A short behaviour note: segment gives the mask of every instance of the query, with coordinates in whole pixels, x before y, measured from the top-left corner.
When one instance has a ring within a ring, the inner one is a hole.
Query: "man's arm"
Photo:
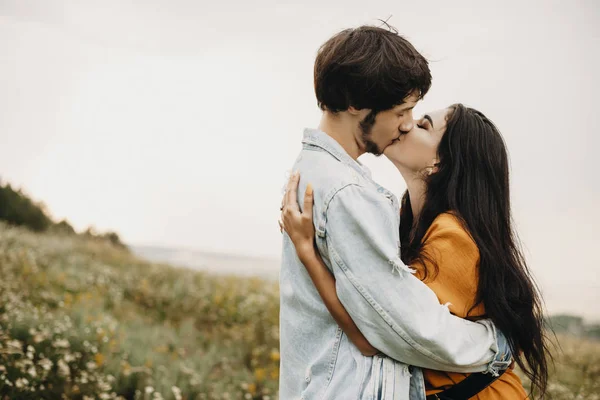
[[[349,185],[336,194],[328,207],[326,229],[327,248],[336,282],[336,289],[338,297],[360,330],[372,345],[387,355],[405,363],[432,369],[461,372],[482,372],[487,370],[497,351],[495,329],[488,321],[475,323],[451,315],[447,308],[439,304],[437,297],[426,285],[415,277],[399,258],[399,235],[396,216],[387,199],[379,194],[357,185]]]

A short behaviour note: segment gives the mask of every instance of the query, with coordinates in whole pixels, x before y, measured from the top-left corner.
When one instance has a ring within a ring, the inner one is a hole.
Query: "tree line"
[[[94,228],[90,227],[81,233],[77,233],[70,223],[66,219],[56,222],[50,217],[45,205],[41,202],[36,202],[20,189],[16,189],[9,183],[4,183],[0,178],[0,220],[12,225],[25,227],[35,232],[52,232],[69,235],[80,235],[95,239],[106,240],[117,246],[126,248],[116,232],[108,232],[102,233],[96,232]]]

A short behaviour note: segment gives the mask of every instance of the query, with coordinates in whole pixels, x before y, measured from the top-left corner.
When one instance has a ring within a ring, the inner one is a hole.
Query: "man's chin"
[[[379,147],[375,146],[377,147],[367,147],[366,151],[365,152],[373,155],[377,157],[378,157],[384,154],[385,149],[382,151]]]

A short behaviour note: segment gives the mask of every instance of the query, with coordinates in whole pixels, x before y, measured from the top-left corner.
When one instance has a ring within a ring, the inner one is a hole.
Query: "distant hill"
[[[129,246],[132,252],[142,258],[155,262],[167,263],[173,265],[218,274],[222,274],[242,276],[254,276],[272,280],[277,280],[279,276],[280,261],[276,258],[258,257],[218,253],[187,249],[182,249],[154,246]]]
[[[29,229],[35,232],[43,232],[50,231],[54,233],[70,235],[74,235],[78,234],[66,219],[56,222],[50,217],[45,205],[41,202],[34,201],[21,189],[16,189],[9,183],[4,183],[0,178],[0,220],[14,226],[21,226]],[[117,233],[113,232],[100,233],[95,231],[93,227],[90,227],[79,234],[92,239],[105,240],[110,242],[118,247],[127,248],[121,241]]]

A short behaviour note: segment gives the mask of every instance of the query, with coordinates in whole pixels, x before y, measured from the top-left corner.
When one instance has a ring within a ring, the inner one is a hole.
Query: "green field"
[[[10,228],[0,222],[0,399],[276,399],[279,369],[278,336],[278,287],[276,283],[258,279],[218,276],[146,262],[107,242],[73,235],[35,234],[21,228]],[[554,399],[600,399],[600,343],[561,335],[562,352],[556,352],[557,365],[552,377],[550,391]]]

